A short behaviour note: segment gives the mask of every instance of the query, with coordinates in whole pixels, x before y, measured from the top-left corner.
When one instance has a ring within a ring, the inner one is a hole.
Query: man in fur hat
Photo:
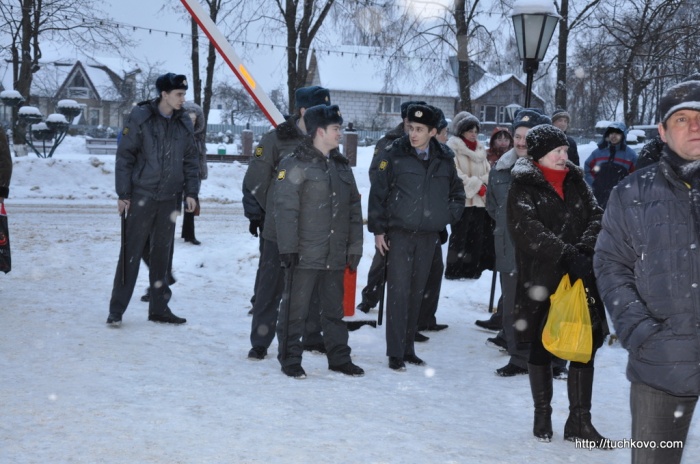
[[[279,346],[278,358],[284,373],[292,378],[303,378],[307,375],[301,365],[303,349],[301,341],[311,306],[316,306],[320,309],[323,338],[330,370],[351,376],[363,376],[365,371],[352,362],[348,342],[348,330],[343,320],[344,269],[356,270],[362,254],[363,226],[360,197],[349,162],[338,150],[342,134],[341,125],[343,120],[337,105],[330,106],[320,105],[308,109],[304,117],[309,136],[288,156],[280,161],[274,194],[274,212],[280,260],[288,276],[288,290],[282,300],[277,331]],[[317,302],[312,302],[313,294],[317,294]]]
[[[406,370],[406,362],[417,365],[426,364],[415,353],[414,338],[418,316],[436,245],[440,239],[439,234],[446,226],[458,220],[464,207],[464,189],[456,171],[453,152],[434,138],[438,121],[434,111],[426,105],[411,105],[407,111],[409,133],[393,142],[379,157],[378,169],[370,190],[368,228],[375,236],[375,246],[382,255],[388,252],[387,271],[387,319],[386,332],[389,367],[397,371]]]
[[[267,350],[274,339],[280,301],[282,296],[284,281],[279,258],[274,221],[274,204],[272,191],[280,160],[293,151],[305,137],[307,128],[303,117],[308,107],[320,105],[330,105],[330,95],[327,89],[317,86],[299,88],[295,93],[295,114],[271,131],[265,134],[256,148],[245,175],[243,183],[243,202],[245,215],[250,221],[250,232],[255,236],[261,234],[261,253],[255,287],[255,299],[253,304],[250,340],[252,347],[249,351],[248,358],[254,360],[263,360],[267,354]],[[309,318],[304,343],[307,350],[325,352],[321,331],[318,312],[313,310]]]
[[[183,325],[187,320],[173,314],[167,304],[171,296],[168,273],[175,226],[171,215],[179,210],[184,189],[186,211],[195,211],[199,189],[199,154],[195,145],[192,122],[182,109],[188,84],[185,76],[168,73],[157,77],[156,86],[159,95],[156,99],[139,103],[131,112],[126,122],[116,154],[115,181],[119,213],[125,216],[125,242],[120,252],[109,308],[108,325],[115,327],[121,325],[122,317],[130,301],[138,275],[140,263],[147,239],[150,243],[149,292],[149,321]]]

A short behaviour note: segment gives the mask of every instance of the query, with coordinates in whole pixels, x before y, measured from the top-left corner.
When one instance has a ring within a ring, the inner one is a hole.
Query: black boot
[[[594,368],[578,368],[571,365],[567,382],[570,412],[564,428],[564,438],[569,441],[584,440],[595,443],[596,447],[608,449],[607,439],[600,435],[591,422],[591,404]]]
[[[553,435],[551,417],[552,414],[551,401],[553,393],[553,381],[551,365],[541,366],[528,363],[528,371],[530,383],[534,404],[534,417],[533,434],[541,441],[550,442]]]

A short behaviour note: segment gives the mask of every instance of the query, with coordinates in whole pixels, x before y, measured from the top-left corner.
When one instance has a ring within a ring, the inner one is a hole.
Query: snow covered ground
[[[301,381],[284,377],[273,354],[261,362],[248,361],[250,318],[247,314],[257,263],[257,239],[249,235],[240,202],[240,187],[246,166],[211,163],[202,190],[202,214],[196,221],[199,248],[176,239],[172,311],[188,319],[187,325],[175,327],[147,322],[147,305],[138,299],[148,282],[143,268],[135,295],[119,330],[106,328],[107,307],[119,248],[119,227],[113,183],[114,157],[88,155],[82,138],[67,138],[55,159],[45,160],[31,156],[15,160],[11,197],[6,203],[11,229],[13,272],[0,276],[0,463],[343,463],[629,463],[630,450],[600,451],[579,450],[562,438],[567,409],[566,381],[556,381],[553,405],[554,440],[548,444],[538,443],[531,434],[533,409],[527,377],[498,378],[493,371],[507,362],[507,356],[484,343],[493,334],[477,329],[474,320],[487,317],[491,273],[487,272],[477,281],[444,281],[437,319],[451,327],[439,333],[426,332],[431,341],[417,346],[417,354],[428,362],[428,368],[409,366],[405,374],[388,370],[383,329],[365,327],[350,334],[354,362],[367,370],[364,378],[350,378],[329,371],[324,356],[305,353],[303,364],[309,377]],[[629,385],[624,375],[627,354],[619,345],[606,346],[598,352],[593,404],[594,425],[608,438],[630,438]],[[366,205],[369,187],[366,173],[373,147],[361,148],[355,173]],[[695,420],[685,452],[685,462],[695,462],[700,455],[699,428]],[[367,232],[357,291],[358,298],[373,254],[372,237]],[[579,147],[584,161],[593,146]],[[375,311],[353,319],[376,318]]]

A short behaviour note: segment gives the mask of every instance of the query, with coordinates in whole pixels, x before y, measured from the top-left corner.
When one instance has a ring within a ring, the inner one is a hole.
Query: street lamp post
[[[538,69],[539,63],[543,60],[557,24],[561,18],[554,10],[553,2],[546,0],[516,0],[511,13],[519,55],[523,63],[523,70],[527,75],[526,83],[525,108],[530,107],[533,79],[534,74]]]

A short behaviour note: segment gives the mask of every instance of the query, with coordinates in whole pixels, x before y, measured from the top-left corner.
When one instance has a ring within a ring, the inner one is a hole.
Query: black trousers
[[[278,247],[276,242],[263,239],[261,249],[262,249],[256,281],[256,297],[253,306],[250,340],[253,347],[258,346],[269,348],[275,336],[278,320],[278,312],[284,289],[284,270],[281,266]],[[303,340],[305,346],[323,343],[319,307],[316,299],[314,299],[306,321]]]
[[[449,279],[458,279],[462,278],[479,279],[482,270],[481,259],[486,240],[485,226],[487,213],[484,207],[466,207],[461,217],[452,229],[449,241],[445,277]]]
[[[179,209],[180,199],[158,201],[145,197],[134,195],[131,200],[131,204],[126,221],[126,245],[121,248],[109,308],[110,314],[121,315],[126,311],[134,290],[145,245],[150,238],[149,254],[150,258],[149,274],[150,290],[149,314],[166,314],[169,310],[167,304],[171,296],[169,270],[175,225],[171,218],[173,213]],[[122,283],[123,264],[126,260],[125,279]]]
[[[312,306],[317,306],[323,332],[323,342],[326,349],[329,366],[338,366],[350,361],[350,348],[348,344],[348,329],[342,318],[344,314],[342,305],[344,291],[343,282],[344,272],[339,270],[295,269],[285,269],[286,274],[292,274],[288,281],[291,285],[291,290],[286,292],[281,304],[279,322],[277,329],[279,344],[278,360],[282,366],[300,364],[302,360],[303,346],[302,341],[308,317],[312,312]]]
[[[415,233],[399,230],[391,230],[388,235],[391,248],[389,252],[387,266],[387,319],[386,328],[387,356],[394,357],[402,357],[406,355],[415,354],[414,341],[418,318],[436,246],[439,242],[439,236],[438,232],[430,233]]]
[[[421,328],[434,326],[437,323],[435,314],[438,308],[438,304],[444,268],[443,259],[442,247],[439,241],[436,245],[424,294],[420,309],[418,321],[418,327]]]
[[[190,240],[195,239],[195,217],[194,212],[189,212],[185,211],[183,217],[182,229],[181,234],[181,238],[186,240]]]

